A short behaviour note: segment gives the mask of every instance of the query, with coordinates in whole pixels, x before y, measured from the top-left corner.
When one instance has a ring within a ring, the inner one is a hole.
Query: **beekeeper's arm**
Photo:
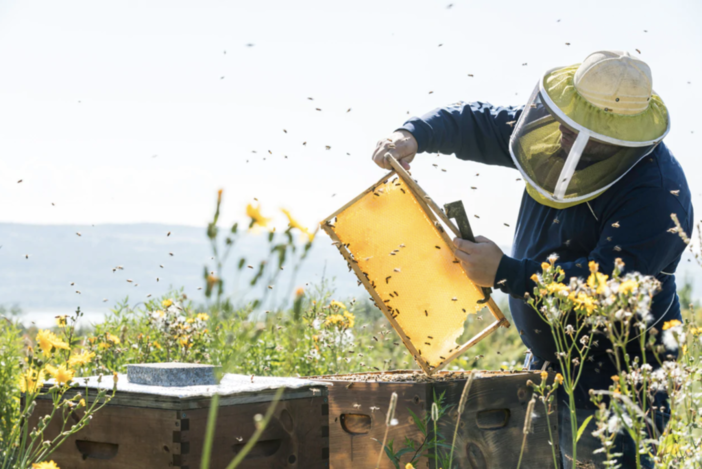
[[[485,103],[476,102],[454,105],[434,110],[418,118],[412,118],[387,139],[378,142],[373,158],[379,166],[390,169],[389,165],[384,167],[383,156],[389,151],[398,161],[407,163],[411,162],[415,154],[424,152],[448,154],[455,154],[458,158],[487,164],[515,168],[508,150],[508,143],[515,123],[522,111],[522,107],[498,107]]]
[[[589,274],[589,261],[595,261],[599,266],[599,271],[609,275],[613,271],[615,258],[620,258],[625,263],[624,272],[639,272],[646,275],[656,276],[683,252],[685,245],[678,235],[669,231],[674,225],[670,217],[670,213],[676,213],[683,228],[687,233],[691,232],[692,224],[677,198],[662,188],[641,188],[630,193],[607,209],[601,219],[602,228],[599,242],[593,251],[586,257],[567,262],[559,261],[555,262],[565,271],[565,282],[569,281],[571,277],[587,278]],[[496,252],[492,241],[476,239],[478,243],[461,240],[454,241],[462,253],[457,253],[469,276],[478,280],[479,285],[490,284],[515,297],[523,298],[526,292],[532,294],[535,283],[530,279],[534,274],[541,273],[541,263],[547,259],[516,259]]]

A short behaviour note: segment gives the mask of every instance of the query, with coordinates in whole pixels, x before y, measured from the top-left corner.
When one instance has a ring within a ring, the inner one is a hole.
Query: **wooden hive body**
[[[122,469],[199,468],[207,423],[211,394],[183,398],[118,390],[112,401],[97,413],[86,427],[66,440],[50,457],[63,469]],[[241,464],[240,469],[329,468],[327,391],[324,387],[299,386],[290,385],[298,379],[272,379],[284,386],[286,381],[291,388],[286,390],[277,405],[271,421],[254,447]],[[244,446],[255,431],[254,418],[255,414],[266,414],[277,387],[239,392],[221,395],[210,467],[214,469],[224,469]],[[39,399],[30,424],[35,426],[38,418],[51,412],[52,402],[48,399]],[[61,432],[61,418],[54,418],[45,432],[46,440]],[[83,389],[78,388],[67,393],[67,399]],[[254,378],[263,381],[272,378]]]
[[[345,469],[375,467],[386,427],[385,420],[392,392],[399,394],[395,417],[398,423],[389,430],[388,441],[393,440],[396,452],[407,437],[421,444],[423,437],[413,421],[410,410],[421,418],[431,411],[434,395],[439,396],[445,392],[444,406],[453,406],[440,422],[439,432],[450,444],[456,425],[457,409],[466,379],[428,382],[349,381],[343,376],[325,376],[313,378],[334,384],[329,388],[331,469]],[[526,383],[529,379],[540,382],[539,374],[531,372],[475,372],[480,374],[474,379],[460,424],[454,456],[454,466],[467,469],[514,469],[517,465],[523,437],[522,431],[528,403],[532,396],[532,391]],[[550,414],[548,422],[544,417],[543,404],[537,403],[536,411],[541,417],[533,420],[533,433],[528,435],[521,467],[527,468],[550,469],[553,465],[548,426],[557,440],[558,436],[557,413]],[[385,375],[415,373],[409,370],[383,373],[363,373],[355,376],[371,377]],[[385,469],[395,468],[384,454],[380,468]],[[435,468],[424,458],[417,468]],[[406,455],[401,460],[401,468],[411,459]]]

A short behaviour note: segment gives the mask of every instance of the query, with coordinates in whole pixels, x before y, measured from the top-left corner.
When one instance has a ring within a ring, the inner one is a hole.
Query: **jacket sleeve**
[[[686,247],[678,234],[668,231],[675,226],[669,214],[676,213],[682,226],[687,233],[691,232],[692,222],[676,198],[664,189],[647,187],[639,189],[631,192],[613,208],[605,210],[603,214],[601,234],[595,249],[587,256],[570,262],[555,262],[565,270],[565,282],[569,281],[571,277],[587,278],[590,274],[588,264],[592,260],[599,264],[599,271],[608,275],[614,270],[614,260],[619,257],[625,264],[623,273],[636,271],[646,275],[657,276],[666,267],[678,258]],[[498,267],[494,286],[515,297],[523,298],[526,292],[532,293],[535,284],[531,279],[532,274],[541,272],[540,264],[547,259],[515,259],[504,255]]]
[[[460,159],[474,161],[487,164],[516,168],[509,153],[508,143],[511,133],[524,107],[496,107],[487,103],[475,102],[466,104],[461,103],[433,110],[419,118],[413,118],[406,122],[399,130],[406,130],[413,134],[418,144],[418,152],[436,152],[444,154],[454,154]]]

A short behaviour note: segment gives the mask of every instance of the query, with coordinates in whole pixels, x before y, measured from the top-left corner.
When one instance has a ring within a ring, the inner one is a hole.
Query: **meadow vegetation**
[[[259,206],[248,206],[250,222],[247,231],[235,225],[223,230],[218,226],[222,196],[218,193],[215,214],[205,233],[212,245],[213,266],[205,266],[203,276],[204,302],[196,303],[180,289],[135,305],[126,300],[115,305],[102,323],[76,328],[81,312],[58,317],[52,330],[21,327],[17,311],[0,310],[4,324],[0,331],[0,468],[53,468],[50,453],[70,434],[88,423],[89,417],[111,398],[105,391],[89,400],[61,398],[70,385],[79,386],[78,376],[101,375],[111,380],[131,363],[175,361],[220,365],[222,372],[262,376],[308,376],[418,368],[385,318],[367,298],[341,298],[335,295],[333,281],[327,279],[313,286],[290,285],[289,305],[262,311],[269,288],[259,298],[243,304],[226,295],[225,266],[232,261],[238,270],[253,270],[250,286],[273,284],[283,267],[296,272],[316,240],[316,233],[304,228],[286,211],[289,224],[285,231],[268,230],[269,256],[256,261],[236,256],[236,241],[250,231],[267,229],[271,219],[264,217]],[[633,332],[646,329],[649,302],[656,289],[656,280],[636,274],[620,275],[621,265],[612,273],[602,273],[592,264],[590,279],[567,280],[552,257],[534,279],[537,285],[530,299],[536,313],[541,315],[559,345],[561,372],[553,384],[534,383],[534,402],[548,413],[557,387],[562,385],[571,397],[597,331],[611,341],[619,372],[611,389],[591,396],[598,406],[596,434],[612,467],[616,467],[618,455],[611,450],[614,436],[626,431],[636,443],[641,457],[650,456],[658,467],[698,467],[702,400],[697,382],[702,378],[702,332],[699,307],[692,304],[689,285],[681,291],[681,301],[688,306],[682,323],[667,323],[655,332],[664,335],[663,348],[645,333],[638,340],[643,350],[655,352],[658,369],[620,353]],[[500,330],[453,362],[448,370],[490,369],[520,369],[526,351],[514,327]],[[54,400],[55,411],[49,418],[64,419],[75,406],[85,408],[84,419],[48,443],[42,433],[48,422],[43,418],[37,428],[28,428],[28,418],[40,393]],[[433,415],[416,417],[429,442],[418,455],[442,462],[444,469],[451,467],[451,435],[437,435],[433,429],[446,410],[438,407]],[[671,395],[670,423],[662,434],[651,425],[653,394],[663,389]],[[667,359],[665,347],[675,347],[681,355],[677,361]],[[397,447],[378,447],[391,461],[398,452]],[[473,336],[482,327],[473,322],[465,336]],[[53,378],[51,387],[42,386],[47,378]],[[524,439],[528,439],[528,425],[525,421]],[[582,429],[573,427],[574,438]],[[505,303],[501,307],[509,318]]]

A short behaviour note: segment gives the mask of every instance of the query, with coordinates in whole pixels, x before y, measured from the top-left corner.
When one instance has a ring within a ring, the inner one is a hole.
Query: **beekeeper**
[[[601,273],[611,274],[616,257],[625,263],[624,272],[636,271],[657,277],[663,288],[654,296],[650,326],[660,330],[665,320],[682,319],[676,289],[675,272],[686,244],[670,230],[674,225],[670,214],[676,214],[686,234],[693,229],[693,210],[690,193],[682,167],[662,141],[670,129],[670,117],[663,101],[652,89],[652,75],[649,65],[625,52],[601,51],[589,55],[582,64],[552,69],[539,80],[525,107],[498,107],[480,102],[452,105],[409,120],[386,139],[379,141],[372,158],[381,168],[390,169],[384,154],[391,153],[407,170],[418,152],[454,154],[460,159],[518,169],[525,183],[511,255],[505,255],[493,241],[479,236],[474,244],[466,240],[455,240],[461,262],[470,278],[478,285],[499,288],[510,295],[509,304],[514,323],[522,339],[535,358],[532,369],[556,362],[556,347],[548,328],[524,300],[525,293],[533,291],[532,275],[541,271],[540,264],[555,252],[568,281],[572,277],[588,278],[588,261],[597,261]],[[601,341],[590,353],[594,360],[585,362],[577,395],[578,421],[583,421],[595,409],[588,396],[588,389],[608,389],[616,369],[606,352],[607,344]],[[578,461],[601,444],[587,430],[578,444]],[[636,449],[621,436],[617,449],[624,454],[623,467],[631,467]],[[560,412],[562,433],[570,432],[569,414]],[[561,439],[561,452],[569,456],[572,445],[568,436]],[[641,355],[638,341],[632,341],[630,356]],[[658,425],[665,425],[667,412],[658,412]],[[596,465],[602,463],[603,455],[587,455]],[[659,394],[657,405],[667,407],[667,397]],[[646,363],[658,363],[651,355]]]

